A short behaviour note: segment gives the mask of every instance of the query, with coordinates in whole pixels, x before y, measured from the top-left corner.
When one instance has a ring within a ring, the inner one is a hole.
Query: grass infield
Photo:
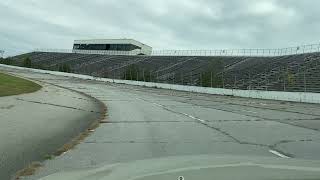
[[[37,91],[37,90],[41,89],[41,86],[33,82],[23,79],[9,75],[5,74],[0,72],[0,97],[2,96],[19,95],[17,94],[29,93]]]

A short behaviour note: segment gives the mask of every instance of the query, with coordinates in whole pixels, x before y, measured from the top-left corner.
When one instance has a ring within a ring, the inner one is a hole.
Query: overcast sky
[[[28,51],[37,48],[54,48],[71,49],[74,39],[103,38],[133,38],[149,45],[156,49],[214,49],[237,48],[268,48],[294,46],[299,44],[318,43],[320,31],[320,0],[314,0],[66,0],[0,0],[0,49],[4,49],[7,55]]]

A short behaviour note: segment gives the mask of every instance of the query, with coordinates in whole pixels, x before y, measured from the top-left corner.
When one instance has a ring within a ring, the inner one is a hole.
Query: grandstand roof
[[[74,40],[74,44],[131,44],[136,45],[140,47],[142,46],[146,46],[150,48],[152,47],[150,46],[149,46],[136,40],[132,39],[88,39],[84,40]]]

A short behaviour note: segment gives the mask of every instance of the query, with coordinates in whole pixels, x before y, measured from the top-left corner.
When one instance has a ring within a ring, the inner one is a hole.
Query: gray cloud
[[[320,2],[315,0],[302,1],[298,0],[182,0],[126,0],[122,1],[116,0],[99,0],[81,1],[71,0],[67,1],[59,0],[21,0],[17,1],[6,0],[0,2],[0,15],[1,19],[0,30],[0,49],[6,50],[7,54],[11,55],[31,50],[35,48],[71,48],[74,39],[95,38],[134,38],[152,46],[156,49],[211,49],[234,48],[263,48],[284,47],[307,43],[319,43],[317,36],[320,28],[320,14],[318,9]]]

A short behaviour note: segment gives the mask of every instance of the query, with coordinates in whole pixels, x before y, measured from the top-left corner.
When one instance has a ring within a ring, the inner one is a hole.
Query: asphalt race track
[[[36,179],[58,171],[76,168],[90,167],[105,163],[114,163],[159,157],[202,154],[260,156],[287,158],[320,159],[320,105],[285,102],[220,96],[193,93],[108,83],[71,78],[20,71],[15,71],[19,75],[73,89],[90,95],[106,104],[107,111],[106,123],[101,123],[99,128],[74,149],[52,160],[46,161],[41,169],[35,175],[24,179]]]
[[[99,104],[94,99],[82,94],[58,87],[45,83],[41,83],[42,87],[39,91],[32,93],[13,96],[0,97],[0,179],[5,180],[9,179],[19,170],[23,168],[32,162],[37,161],[42,161],[48,158],[66,143],[90,126],[90,124],[98,120],[100,116]]]

